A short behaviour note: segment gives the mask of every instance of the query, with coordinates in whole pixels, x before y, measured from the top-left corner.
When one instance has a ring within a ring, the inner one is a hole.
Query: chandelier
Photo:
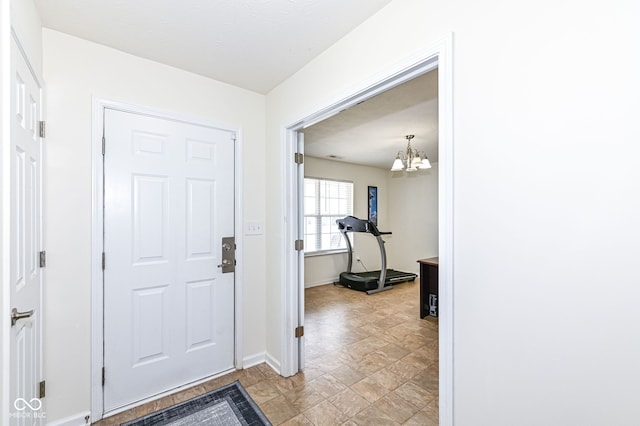
[[[411,141],[416,135],[406,135],[407,143],[406,151],[399,151],[390,171],[400,171],[405,170],[409,172],[417,171],[419,169],[427,169],[432,167],[424,151],[419,151],[412,148]]]

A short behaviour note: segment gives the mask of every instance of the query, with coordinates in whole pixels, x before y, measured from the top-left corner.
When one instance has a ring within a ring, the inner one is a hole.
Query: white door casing
[[[106,108],[104,114],[105,144],[104,169],[104,246],[105,258],[104,281],[104,412],[108,413],[162,393],[233,368],[234,364],[234,273],[221,273],[221,238],[234,236],[234,133],[226,130]]]
[[[43,154],[42,139],[39,133],[39,124],[42,112],[42,89],[14,35],[11,40],[11,152],[10,165],[11,183],[10,204],[11,208],[10,245],[10,306],[22,318],[12,322],[10,337],[10,424],[40,424],[46,412],[39,394],[38,384],[42,379],[42,292],[43,276],[40,266],[39,254],[42,249],[42,185],[41,178]]]
[[[305,175],[304,168],[304,160],[296,167],[297,195],[297,210],[302,213],[297,215],[297,239],[304,240],[304,179]],[[304,250],[299,250],[297,257],[297,269],[298,275],[297,279],[298,285],[294,291],[296,291],[298,300],[298,327],[304,327],[305,310],[304,275],[304,269],[305,263],[304,254]],[[305,368],[305,338],[303,334],[298,340],[298,367],[301,372]],[[304,156],[304,133],[297,131],[296,151]]]
[[[298,147],[298,132],[345,109],[436,67],[438,68],[439,116],[439,256],[440,260],[439,275],[439,325],[439,341],[440,425],[453,425],[453,314],[454,310],[453,291],[453,191],[453,34],[449,33],[431,45],[384,70],[380,74],[362,82],[360,91],[343,93],[344,97],[309,115],[289,124],[283,129],[282,148],[282,188],[285,199],[282,226],[285,235],[282,247],[280,269],[284,278],[283,290],[283,308],[280,318],[283,325],[280,336],[282,354],[280,373],[286,377],[296,374],[304,363],[304,358],[297,352],[305,347],[296,340],[293,331],[300,320],[296,314],[304,311],[300,307],[301,299],[296,291],[305,287],[300,281],[298,253],[292,248],[299,232],[295,218],[302,214],[297,201],[299,183],[295,165],[291,160]]]

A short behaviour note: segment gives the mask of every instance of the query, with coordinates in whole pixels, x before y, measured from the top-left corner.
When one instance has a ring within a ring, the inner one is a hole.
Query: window
[[[304,191],[304,240],[305,254],[318,254],[326,252],[346,250],[346,244],[336,224],[336,220],[353,214],[353,182],[311,178],[305,178]]]

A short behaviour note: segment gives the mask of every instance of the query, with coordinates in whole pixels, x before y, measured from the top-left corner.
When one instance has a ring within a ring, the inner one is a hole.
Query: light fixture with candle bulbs
[[[416,135],[406,135],[407,145],[406,150],[398,152],[395,160],[390,171],[401,171],[405,170],[409,172],[417,171],[419,169],[427,169],[432,167],[424,151],[419,151],[411,147],[411,141]]]

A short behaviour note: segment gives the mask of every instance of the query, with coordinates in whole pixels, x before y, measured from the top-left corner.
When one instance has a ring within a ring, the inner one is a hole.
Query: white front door
[[[228,131],[146,115],[107,109],[105,113],[104,198],[104,378],[104,409],[107,413],[234,367],[234,273],[222,267],[222,238],[234,236],[234,134]]]
[[[11,48],[11,184],[10,279],[10,301],[12,312],[10,343],[10,417],[12,425],[40,424],[45,412],[39,396],[38,385],[42,378],[42,312],[41,305],[42,277],[39,260],[42,243],[42,214],[41,193],[42,141],[39,135],[39,124],[41,112],[41,88],[17,45],[12,37]]]

